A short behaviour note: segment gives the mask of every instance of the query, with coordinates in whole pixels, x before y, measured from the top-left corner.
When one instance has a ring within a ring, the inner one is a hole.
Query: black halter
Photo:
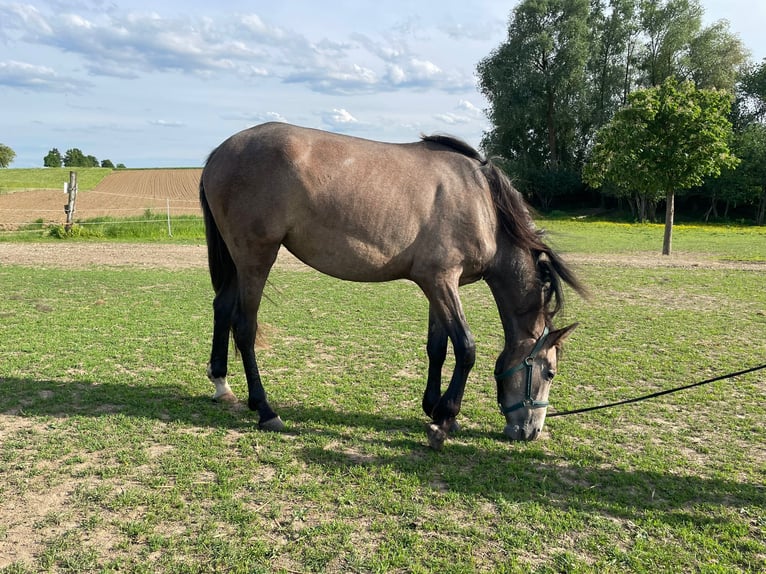
[[[546,326],[528,356],[519,364],[510,368],[504,372],[495,375],[496,381],[499,382],[503,379],[512,375],[526,367],[526,394],[523,400],[508,407],[504,407],[499,403],[500,411],[504,416],[519,409],[524,408],[533,409],[544,408],[549,405],[549,401],[540,401],[532,399],[532,382],[534,358],[541,350],[549,333],[548,327]]]

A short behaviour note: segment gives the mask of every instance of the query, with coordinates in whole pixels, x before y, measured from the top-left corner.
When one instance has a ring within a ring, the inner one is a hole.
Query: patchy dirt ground
[[[63,241],[55,243],[0,243],[0,265],[20,265],[40,268],[53,267],[82,269],[93,266],[178,269],[193,268],[207,268],[207,253],[205,245],[126,243],[101,242],[97,243],[84,242],[80,243]],[[280,253],[277,264],[284,268],[305,269],[304,265],[284,249]]]
[[[205,245],[166,244],[91,242],[62,242],[55,243],[0,243],[0,265],[21,265],[37,267],[58,267],[81,268],[96,266],[180,269],[189,268],[203,268],[207,265]],[[762,262],[723,261],[711,256],[681,254],[665,257],[658,254],[617,254],[594,255],[590,254],[566,254],[565,259],[573,265],[615,265],[628,267],[649,268],[661,267],[746,269],[766,271],[766,264]],[[283,268],[306,269],[305,265],[283,249],[276,264]]]

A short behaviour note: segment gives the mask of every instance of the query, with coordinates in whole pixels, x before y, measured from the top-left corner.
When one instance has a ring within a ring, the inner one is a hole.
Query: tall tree
[[[638,0],[592,0],[589,24],[590,30],[590,56],[587,64],[589,97],[587,103],[592,126],[597,129],[606,123],[620,107],[627,103],[627,96],[632,90],[633,70],[640,29],[638,15]]]
[[[703,11],[697,0],[641,0],[641,26],[646,40],[640,58],[640,67],[643,72],[643,83],[646,87],[659,86],[666,78],[678,75],[691,42],[700,29]]]
[[[700,0],[521,0],[511,14],[507,39],[479,64],[477,71],[481,90],[489,102],[488,115],[494,127],[484,135],[482,146],[488,153],[506,158],[505,166],[521,191],[546,209],[560,195],[583,191],[581,171],[596,134],[628,100],[631,90],[661,85],[668,77],[693,81],[697,88],[717,88],[732,91],[746,54],[741,42],[730,31],[725,20],[703,29]],[[639,198],[640,213],[653,212],[656,200],[650,195],[612,186],[613,193]]]
[[[16,156],[15,150],[4,144],[0,144],[0,168],[6,168],[12,163]]]
[[[734,93],[737,82],[743,74],[748,55],[747,51],[740,39],[731,32],[727,21],[721,20],[702,30],[691,39],[687,56],[684,63],[686,79],[693,81],[697,88],[708,89],[714,88],[721,89]]]
[[[511,168],[523,187],[541,178],[541,171],[559,172],[562,168],[571,168],[578,154],[576,133],[581,116],[585,79],[585,67],[588,56],[588,0],[524,0],[512,11],[507,40],[478,64],[480,89],[490,102],[489,115],[494,128],[484,136],[483,147],[491,153],[503,156],[510,162]]]
[[[731,154],[728,145],[733,131],[728,116],[731,106],[731,96],[725,92],[714,90],[697,90],[691,82],[679,83],[671,77],[658,87],[635,91],[631,94],[629,106],[617,113],[609,124],[600,130],[590,159],[584,170],[584,178],[595,187],[600,187],[607,179],[624,188],[633,189],[657,198],[664,195],[666,202],[665,232],[662,251],[666,256],[671,253],[675,192],[703,184],[704,177],[720,174],[722,167],[735,167],[739,160]]]
[[[759,64],[752,66],[744,72],[739,85],[737,118],[739,125],[744,126],[754,122],[766,120],[766,58]]]

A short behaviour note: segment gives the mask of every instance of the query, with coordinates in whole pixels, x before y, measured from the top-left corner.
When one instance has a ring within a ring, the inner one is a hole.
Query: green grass
[[[662,246],[663,226],[656,224],[635,224],[556,219],[539,219],[538,226],[549,231],[549,242],[564,253],[573,252],[584,254],[646,254],[659,256]],[[676,257],[692,254],[718,260],[766,262],[766,227],[739,225],[680,224],[675,226],[673,252]],[[201,216],[172,216],[171,223],[173,237],[168,236],[165,214],[148,211],[143,216],[126,219],[107,217],[77,220],[78,228],[66,239],[86,239],[132,241],[204,241],[204,228]],[[63,236],[63,226],[50,226],[38,221],[15,232],[0,232],[0,241],[38,241],[42,239],[59,238]]]
[[[427,449],[419,403],[424,384],[427,302],[408,282],[374,285],[344,283],[312,272],[275,270],[261,318],[270,324],[271,347],[258,354],[267,390],[290,430],[281,434],[259,432],[251,412],[210,403],[211,386],[204,375],[212,323],[210,282],[205,272],[92,268],[75,272],[7,266],[0,269],[0,390],[0,558],[11,549],[22,557],[1,559],[5,572],[624,572],[757,572],[766,570],[764,372],[615,410],[548,420],[543,440],[515,445],[502,439],[503,422],[496,410],[492,368],[503,339],[493,302],[485,285],[465,287],[462,298],[478,344],[477,365],[469,380],[461,420],[464,429],[438,453]],[[553,408],[564,409],[643,394],[765,362],[766,296],[763,271],[734,269],[637,268],[598,263],[579,267],[594,296],[589,302],[570,297],[559,325],[577,319],[582,325],[568,341],[551,397]],[[242,398],[245,393],[241,365],[232,356],[231,385]]]
[[[69,171],[77,172],[78,190],[83,191],[92,190],[105,177],[113,171],[111,168],[22,168],[20,169],[0,169],[0,193],[4,193],[37,189],[63,189],[64,183],[69,181]]]
[[[664,229],[664,224],[646,224],[556,220],[539,220],[539,225],[550,232],[552,244],[566,251],[584,253],[661,253]],[[695,224],[675,224],[673,236],[673,253],[677,255],[692,253],[745,261],[766,261],[766,226]]]
[[[66,231],[63,224],[46,224],[42,220],[24,226],[17,230],[0,232],[0,241],[9,242],[30,242],[66,240],[71,241],[88,240],[86,241],[157,242],[181,243],[205,241],[204,224],[201,216],[187,215],[176,215],[170,217],[170,233],[169,235],[167,215],[146,210],[143,214],[128,218],[117,218],[107,216],[77,220],[70,230]]]

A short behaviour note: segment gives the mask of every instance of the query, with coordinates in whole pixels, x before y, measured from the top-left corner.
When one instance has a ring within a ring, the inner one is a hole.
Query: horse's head
[[[547,326],[537,338],[520,339],[514,349],[507,350],[498,358],[495,374],[499,407],[506,420],[504,432],[511,440],[530,441],[536,439],[542,431],[547,411],[549,393],[552,381],[556,373],[559,350],[561,345],[577,326],[576,323],[562,329],[550,331]]]

